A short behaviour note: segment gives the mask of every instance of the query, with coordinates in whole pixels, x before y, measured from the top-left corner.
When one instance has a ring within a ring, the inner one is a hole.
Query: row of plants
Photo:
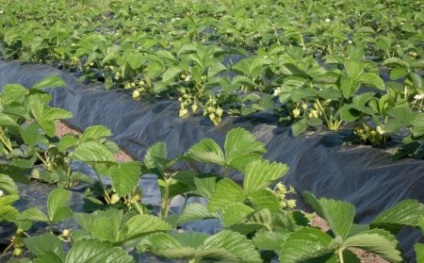
[[[34,1],[29,9],[25,2],[4,1],[0,6],[2,12],[0,21],[3,58],[53,64],[72,71],[82,72],[86,79],[104,80],[106,89],[117,87],[130,89],[134,98],[166,97],[178,100],[180,104],[179,117],[201,112],[217,126],[225,114],[246,115],[259,111],[270,111],[279,115],[281,124],[290,124],[295,137],[307,130],[323,126],[332,132],[348,126],[353,128],[353,134],[357,142],[377,146],[383,145],[392,137],[400,137],[406,143],[396,156],[408,155],[419,158],[424,156],[422,144],[424,132],[423,37],[424,16],[415,7],[424,5],[419,1],[359,1],[346,3],[342,1],[305,1],[301,3],[282,1],[173,1],[162,4],[133,1],[110,1],[102,6],[71,1]],[[390,80],[381,78],[381,68],[389,70]]]
[[[369,251],[390,262],[404,262],[395,235],[405,226],[413,227],[424,231],[424,204],[414,200],[405,200],[379,214],[368,224],[358,224],[354,222],[355,208],[352,204],[342,201],[316,197],[311,193],[303,193],[303,197],[316,213],[328,222],[330,230],[325,232],[310,225],[311,215],[296,209],[296,203],[292,196],[295,190],[278,183],[290,167],[281,163],[269,161],[263,158],[266,148],[249,132],[240,128],[229,130],[223,148],[210,138],[203,139],[172,160],[167,154],[166,144],[158,142],[147,149],[144,160],[121,163],[115,161],[114,154],[119,148],[108,138],[112,135],[110,130],[103,126],[93,126],[86,129],[81,135],[69,134],[59,138],[55,136],[55,121],[73,117],[69,111],[49,106],[51,95],[45,92],[45,88],[58,88],[65,83],[57,77],[49,77],[29,89],[17,84],[8,84],[0,95],[0,226],[7,222],[12,224],[16,231],[9,244],[1,253],[10,255],[9,262],[135,262],[134,255],[154,255],[160,258],[183,260],[189,262],[269,262],[277,259],[282,262],[361,262],[353,251],[357,248]],[[20,198],[17,184],[30,183],[30,179],[58,186],[48,194],[46,208],[32,207],[22,211],[13,204]],[[162,200],[159,208],[143,202],[139,181],[145,174],[156,174]],[[223,228],[215,233],[191,232],[184,229],[185,223],[210,219],[219,220]],[[76,184],[85,184],[85,211],[74,211],[67,205]],[[171,213],[170,207],[171,199],[179,195],[187,200],[193,197],[201,197],[207,200],[206,204],[194,203],[186,204],[180,214]],[[72,217],[80,227],[76,229],[60,229],[57,224]],[[92,167],[93,175],[86,174],[71,167],[76,161]],[[424,262],[424,244],[416,244],[417,262]],[[217,166],[218,175],[201,172],[204,164]],[[244,175],[241,183],[234,182],[229,176],[232,171]],[[175,165],[182,162],[198,169],[174,170]],[[46,225],[45,231],[32,231],[36,222]],[[110,180],[110,184],[105,183],[105,178]]]

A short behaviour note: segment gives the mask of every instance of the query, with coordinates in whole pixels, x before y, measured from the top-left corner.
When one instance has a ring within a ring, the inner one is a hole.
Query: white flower
[[[0,15],[3,14],[3,10],[0,10]]]
[[[351,39],[350,41],[349,39],[348,44],[352,44],[353,43]]]
[[[279,96],[280,92],[281,92],[281,88],[276,88],[274,91],[273,95],[275,96]]]
[[[4,193],[1,189],[0,192],[0,197],[4,196]]]
[[[325,20],[326,23],[328,23],[332,21],[328,18],[326,19]]]
[[[420,100],[424,99],[424,93],[421,93],[416,95],[415,94],[414,99],[419,100]]]

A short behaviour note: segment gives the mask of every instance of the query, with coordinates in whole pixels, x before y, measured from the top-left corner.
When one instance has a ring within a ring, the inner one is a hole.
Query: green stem
[[[162,204],[161,213],[161,218],[167,218],[168,215],[170,202],[169,197],[169,189],[168,180],[166,179],[164,179],[164,194]]]
[[[12,152],[13,148],[11,144],[10,139],[4,135],[4,132],[1,128],[0,130],[0,139],[7,149],[5,149],[9,152],[8,153]]]
[[[42,157],[38,151],[35,151],[36,155],[46,167],[48,171],[51,171],[51,168],[48,162]]]
[[[143,209],[143,207],[139,204],[141,203],[136,202],[132,202],[132,205],[135,210],[141,215],[142,215],[144,214]]]
[[[339,259],[340,263],[344,263],[343,253],[343,249],[339,249],[338,252]]]

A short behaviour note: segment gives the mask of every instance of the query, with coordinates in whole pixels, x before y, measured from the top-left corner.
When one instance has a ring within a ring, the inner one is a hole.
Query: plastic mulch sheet
[[[149,146],[159,141],[165,142],[171,157],[178,155],[200,140],[207,137],[214,139],[222,145],[229,130],[236,127],[242,127],[254,133],[256,137],[264,143],[268,151],[265,157],[270,160],[288,163],[290,170],[283,180],[286,184],[291,185],[300,193],[307,190],[319,196],[340,199],[353,203],[357,209],[356,220],[360,223],[370,222],[378,213],[404,199],[411,198],[424,202],[424,161],[409,159],[390,161],[388,152],[364,146],[343,146],[343,133],[310,133],[294,138],[289,128],[276,126],[276,117],[269,114],[259,114],[248,117],[226,117],[219,126],[215,127],[210,121],[201,116],[192,116],[182,119],[178,118],[179,103],[165,100],[135,101],[123,90],[105,91],[101,83],[81,84],[75,75],[65,73],[57,69],[46,66],[26,64],[19,62],[0,62],[0,89],[9,83],[18,83],[29,87],[45,77],[57,74],[67,82],[66,88],[50,90],[54,97],[52,105],[66,109],[74,114],[74,118],[67,121],[71,126],[82,130],[93,124],[101,124],[110,128],[114,134],[114,140],[130,154],[140,160],[144,158],[144,153]],[[401,233],[401,245],[410,257],[412,254],[413,246],[421,237],[421,233],[409,229]],[[241,175],[234,174],[235,179],[242,180]],[[216,168],[207,166],[203,169],[214,169]]]

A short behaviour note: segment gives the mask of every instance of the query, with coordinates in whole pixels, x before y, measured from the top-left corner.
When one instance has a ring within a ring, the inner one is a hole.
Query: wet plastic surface
[[[225,117],[220,126],[216,127],[202,116],[192,116],[182,119],[178,118],[178,102],[162,100],[150,101],[134,101],[124,90],[105,91],[99,82],[83,86],[74,75],[46,66],[25,64],[14,61],[10,62],[0,62],[0,89],[9,83],[19,83],[29,87],[45,77],[55,74],[60,76],[68,83],[65,89],[53,89],[53,106],[65,108],[74,114],[74,118],[68,121],[70,125],[81,130],[95,124],[105,125],[113,131],[115,141],[136,159],[143,159],[146,148],[159,141],[166,142],[169,154],[173,157],[183,152],[196,142],[207,137],[212,138],[222,145],[226,134],[231,128],[242,127],[250,131],[265,144],[268,151],[265,158],[285,163],[290,166],[290,172],[283,178],[285,183],[294,186],[298,193],[309,190],[320,197],[336,198],[353,203],[357,209],[357,222],[367,223],[380,212],[407,198],[417,199],[424,203],[424,161],[405,159],[398,161],[389,161],[389,153],[382,150],[363,146],[343,146],[343,133],[309,133],[296,138],[292,136],[289,128],[276,126],[273,115],[261,114],[250,117]],[[422,236],[419,232],[408,230],[403,234],[402,245],[411,256],[414,243]],[[233,174],[236,179],[241,180],[240,175]],[[206,169],[212,169],[215,167],[202,167]]]

